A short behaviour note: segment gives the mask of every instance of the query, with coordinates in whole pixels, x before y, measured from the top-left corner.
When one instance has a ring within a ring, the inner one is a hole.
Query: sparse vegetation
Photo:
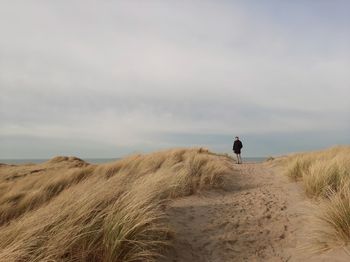
[[[336,193],[330,194],[328,199],[321,202],[320,206],[320,210],[316,214],[315,221],[316,225],[316,229],[312,240],[314,247],[316,251],[326,251],[330,249],[340,247],[344,247],[350,244],[350,189],[349,185],[347,185]]]
[[[310,197],[315,198],[321,202],[320,207],[316,215],[316,222],[318,226],[313,237],[314,248],[318,251],[330,249],[334,247],[344,246],[350,243],[350,146],[339,146],[327,150],[308,153],[296,154],[289,157],[283,162],[287,165],[286,174],[293,179],[298,180],[302,180],[306,194]]]
[[[268,158],[264,161],[273,161],[275,158],[271,156],[267,157]]]
[[[0,169],[0,261],[153,261],[170,243],[171,230],[167,225],[163,207],[170,199],[192,194],[198,191],[215,187],[221,187],[224,183],[225,174],[232,172],[232,167],[228,158],[211,153],[204,149],[177,149],[145,155],[134,155],[115,162],[101,165],[90,165],[77,158],[58,157],[39,165],[8,166],[3,164]]]

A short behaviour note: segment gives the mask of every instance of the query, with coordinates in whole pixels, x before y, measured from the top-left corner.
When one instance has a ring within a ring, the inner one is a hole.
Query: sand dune
[[[234,186],[225,190],[205,193],[176,200],[171,204],[167,212],[172,225],[178,232],[175,239],[174,247],[163,261],[310,261],[349,261],[350,257],[343,249],[334,250],[325,254],[313,254],[308,247],[308,230],[310,209],[317,207],[305,197],[300,185],[287,179],[282,173],[280,168],[276,167],[269,163],[249,163],[241,165],[235,165],[235,171],[231,177],[235,182]]]
[[[211,153],[203,149],[176,149],[145,155],[135,155],[115,162],[99,165],[91,165],[77,158],[58,157],[42,164],[14,165],[0,165],[0,261],[159,261],[164,262],[219,261],[349,261],[350,257],[346,248],[341,245],[323,253],[314,253],[308,237],[312,234],[312,211],[318,209],[319,201],[310,200],[305,193],[302,180],[296,182],[285,176],[285,167],[289,161],[286,157],[262,163],[246,163],[238,165],[228,156]]]
[[[214,154],[200,148],[198,149],[176,149],[145,155],[134,155],[118,161],[100,165],[90,165],[77,158],[58,157],[38,165],[1,165],[0,174],[0,261],[153,261],[169,246],[172,232],[168,225],[164,209],[166,205],[171,199],[191,195],[203,190],[208,190],[221,187],[225,174],[231,173],[233,169],[227,157]]]

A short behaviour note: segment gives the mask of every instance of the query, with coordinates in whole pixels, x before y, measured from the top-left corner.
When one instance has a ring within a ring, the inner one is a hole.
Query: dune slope
[[[58,157],[40,165],[24,165],[16,166],[2,165],[0,171],[0,261],[153,261],[170,243],[172,232],[168,225],[164,210],[167,201],[174,198],[193,194],[201,190],[222,186],[224,175],[233,171],[227,157],[217,155],[202,149],[177,149],[145,155],[134,155],[118,161],[101,165],[91,165],[77,158]]]
[[[296,261],[324,262],[329,261],[342,262],[349,261],[350,257],[345,249],[339,248],[327,253],[313,253],[309,245],[310,226],[313,221],[310,211],[318,209],[318,205],[312,202],[306,197],[300,184],[290,180],[283,174],[283,167],[275,162],[263,163],[248,163],[234,166],[235,171],[230,176],[235,182],[224,190],[217,190],[176,200],[172,202],[167,211],[172,226],[177,229],[173,248],[161,262],[180,261],[216,261],[220,262],[231,261]]]
[[[218,261],[349,261],[348,238],[350,186],[348,159],[349,147],[342,147],[323,152],[291,155],[262,163],[245,163],[238,166],[229,156],[212,153],[204,149],[176,149],[145,155],[134,155],[118,161],[100,165],[92,165],[74,157],[57,157],[39,165],[0,165],[0,261],[157,261],[161,262]],[[315,229],[311,227],[317,217],[320,222]]]

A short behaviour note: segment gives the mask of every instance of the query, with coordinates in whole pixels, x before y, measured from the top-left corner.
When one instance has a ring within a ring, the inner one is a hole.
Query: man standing
[[[233,144],[233,150],[237,157],[237,164],[241,164],[242,163],[241,154],[241,149],[243,146],[242,142],[240,141],[238,135],[237,137],[236,135],[235,140]]]

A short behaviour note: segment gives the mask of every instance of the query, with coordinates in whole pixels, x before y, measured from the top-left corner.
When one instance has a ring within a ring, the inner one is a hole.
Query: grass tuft
[[[339,146],[327,150],[293,155],[287,158],[284,162],[286,165],[286,174],[294,180],[302,180],[306,195],[312,198],[316,198],[320,203],[320,207],[315,217],[316,225],[312,238],[313,248],[317,251],[323,251],[342,246],[346,246],[350,244],[350,147],[346,146]]]

